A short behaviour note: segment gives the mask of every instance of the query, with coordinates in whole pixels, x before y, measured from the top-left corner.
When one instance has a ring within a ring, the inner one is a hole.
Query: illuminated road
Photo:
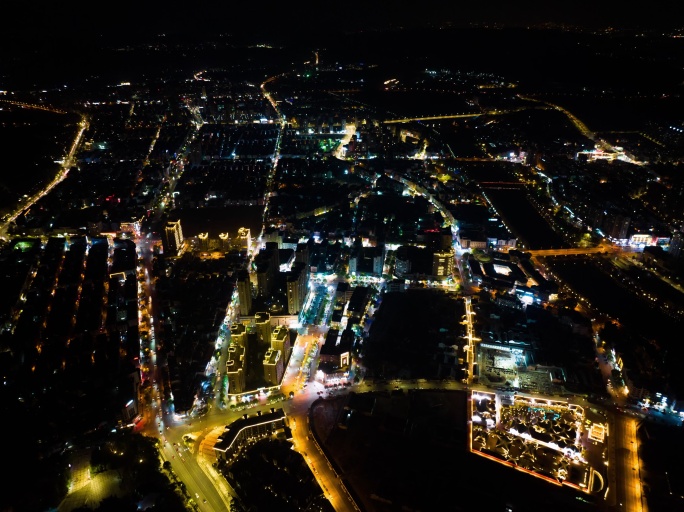
[[[595,142],[596,137],[594,133],[581,121],[575,116],[564,108],[558,105],[531,97],[522,95],[517,95],[521,99],[537,103],[550,107],[559,111],[566,115],[579,131],[586,137]]]
[[[352,123],[348,123],[345,127],[345,134],[337,147],[334,152],[334,156],[340,160],[344,160],[344,156],[343,154],[344,150],[344,146],[350,142],[352,138],[356,131],[356,125]]]
[[[475,313],[472,309],[471,301],[471,297],[467,296],[464,298],[466,315],[465,313],[466,337],[468,344],[463,348],[466,352],[467,356],[468,369],[467,384],[472,386],[473,379],[475,356],[475,341],[481,341],[481,339],[474,336],[473,321],[472,319]]]
[[[284,408],[290,419],[290,424],[294,427],[292,431],[292,440],[295,448],[304,458],[327,498],[337,512],[351,512],[359,510],[347,493],[339,478],[315,440],[314,436],[310,433],[308,423],[308,413],[312,400],[318,398],[313,389],[304,396],[300,395]]]
[[[585,124],[573,114],[563,107],[549,102],[526,96],[518,95],[518,97],[525,100],[539,103],[545,105],[561,112],[568,117],[568,118],[583,135],[594,142],[597,149],[606,152],[617,152],[617,149],[609,143],[603,139],[598,138],[595,133],[590,130],[586,124]],[[637,165],[642,165],[644,164],[630,158],[626,158],[627,162]]]
[[[89,125],[87,117],[83,114],[79,125],[79,129],[71,146],[67,154],[62,161],[62,165],[55,178],[40,191],[25,199],[17,209],[7,217],[5,217],[0,225],[0,239],[6,238],[7,231],[10,223],[15,221],[21,215],[66,178],[71,167],[74,166],[76,161],[74,157],[82,141],[83,134],[87,129]],[[43,110],[49,110],[41,106],[31,106],[27,104],[25,108],[37,108]]]
[[[624,510],[628,512],[647,512],[646,500],[643,494],[643,488],[641,482],[641,463],[638,453],[639,440],[637,434],[637,427],[639,419],[625,414],[615,414],[614,419],[614,430],[611,434],[615,452],[614,465],[616,488],[616,500],[620,510]]]
[[[580,248],[552,249],[528,250],[524,251],[534,257],[559,256],[597,254],[608,252],[620,252],[623,250],[618,246],[608,246],[600,245],[596,247]]]

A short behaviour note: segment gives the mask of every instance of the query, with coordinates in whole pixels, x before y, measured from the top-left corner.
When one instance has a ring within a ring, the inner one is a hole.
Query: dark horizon
[[[13,21],[3,28],[4,37],[11,41],[26,43],[41,41],[50,42],[77,40],[83,37],[102,36],[124,40],[131,37],[148,37],[159,34],[204,37],[219,34],[229,34],[260,37],[298,37],[300,31],[321,36],[328,34],[394,28],[438,27],[447,25],[464,26],[481,23],[521,26],[529,26],[547,23],[574,25],[587,28],[600,28],[604,27],[645,29],[682,28],[682,8],[675,2],[650,2],[647,9],[630,9],[626,6],[583,1],[564,4],[544,2],[525,2],[518,4],[507,2],[468,3],[455,6],[434,0],[427,0],[409,8],[401,5],[394,7],[378,0],[372,0],[357,7],[353,5],[332,9],[319,3],[308,0],[265,7],[260,4],[243,3],[236,5],[214,2],[198,2],[183,10],[162,2],[118,2],[116,8],[111,5],[85,10],[70,9],[59,3],[5,6],[6,19]]]

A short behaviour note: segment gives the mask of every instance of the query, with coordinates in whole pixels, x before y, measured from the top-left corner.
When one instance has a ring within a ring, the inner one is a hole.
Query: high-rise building
[[[263,363],[265,380],[271,385],[278,385],[282,379],[284,368],[282,354],[280,351],[269,348],[264,357]]]
[[[306,243],[299,243],[296,250],[295,255],[295,261],[305,263],[308,267],[309,263],[309,245]]]
[[[239,323],[235,323],[231,325],[230,332],[230,344],[245,347],[247,346],[247,333],[245,325]]]
[[[384,258],[384,247],[382,246],[362,247],[357,248],[350,257],[349,264],[349,270],[350,274],[357,273],[370,275],[381,276],[383,272]]]
[[[358,257],[356,254],[352,254],[349,258],[348,269],[349,274],[351,275],[355,275],[357,271],[358,263]]]
[[[683,252],[682,249],[684,246],[684,233],[681,231],[675,231],[672,235],[668,251],[672,256],[672,257],[677,259],[681,257]]]
[[[282,242],[283,238],[281,233],[278,228],[271,227],[266,229],[264,235],[264,241],[269,242],[274,242],[278,244],[278,248],[282,248]]]
[[[245,347],[232,344],[228,349],[226,368],[228,383],[228,394],[239,394],[244,392],[246,387],[245,368]]]
[[[444,252],[437,252],[433,253],[432,277],[433,276],[438,279],[445,279],[453,275],[454,261],[454,255],[453,251],[446,251]]]
[[[246,250],[247,255],[251,255],[252,251],[252,242],[251,233],[249,228],[241,227],[237,233],[237,238],[240,248]]]
[[[198,235],[199,247],[200,251],[209,251],[210,249],[210,244],[208,232],[204,232],[206,233],[201,233]]]
[[[295,262],[292,266],[292,270],[288,273],[287,280],[287,292],[288,314],[293,315],[298,314],[303,308],[306,298],[308,290],[308,276],[309,278],[308,266],[301,262]]]
[[[265,252],[266,257],[270,258],[271,262],[271,265],[275,270],[277,272],[279,268],[279,248],[278,243],[274,242],[266,242],[262,251]]]
[[[226,252],[230,250],[230,238],[228,233],[220,233],[219,236],[219,247],[221,251]]]
[[[239,306],[240,315],[245,316],[249,316],[252,306],[252,288],[249,274],[246,270],[242,270],[238,273],[237,282]]]
[[[275,273],[270,261],[271,260],[261,261],[255,262],[256,267],[255,271],[257,286],[257,295],[261,297],[270,297],[275,279]]]
[[[287,354],[289,353],[290,345],[290,338],[289,329],[283,325],[279,325],[273,329],[271,336],[271,348],[278,350],[283,354],[283,357],[287,358]]]
[[[182,250],[183,240],[184,240],[180,220],[175,221],[168,221],[165,227],[163,242],[164,253],[169,256],[178,256]]]
[[[254,261],[256,267],[257,287],[257,292],[259,296],[266,297],[270,296],[275,282],[277,273],[279,270],[279,250],[276,243],[272,242],[267,242],[265,248],[258,253]]]
[[[631,218],[622,214],[617,212],[609,211],[604,218],[602,229],[605,234],[613,239],[621,240],[628,238],[628,231],[631,224]]]
[[[263,340],[263,344],[268,347],[271,347],[271,334],[272,330],[271,326],[270,315],[268,312],[257,312],[254,319],[254,323],[260,338]]]

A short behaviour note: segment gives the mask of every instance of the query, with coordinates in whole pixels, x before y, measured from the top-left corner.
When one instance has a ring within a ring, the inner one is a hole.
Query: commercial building
[[[350,356],[353,344],[354,336],[352,329],[347,329],[341,332],[336,329],[329,329],[320,351],[320,363],[327,363],[337,368],[349,367],[351,361]]]
[[[323,381],[343,378],[348,376],[351,365],[351,352],[353,345],[355,336],[351,329],[346,329],[340,333],[338,329],[330,328],[326,335],[325,341],[320,350],[319,370],[322,374]]]
[[[245,416],[237,420],[225,428],[224,432],[220,435],[214,446],[217,458],[224,461],[237,454],[242,446],[252,438],[275,433],[281,429],[288,439],[290,435],[283,409],[271,409],[269,413],[259,414],[249,417]]]

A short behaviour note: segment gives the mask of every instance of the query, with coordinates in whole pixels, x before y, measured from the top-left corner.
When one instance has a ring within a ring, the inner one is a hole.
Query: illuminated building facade
[[[286,355],[289,353],[290,345],[290,341],[289,330],[285,326],[279,325],[273,329],[271,336],[271,348],[278,350],[284,355]]]
[[[244,392],[246,388],[245,369],[245,348],[236,344],[232,344],[228,349],[226,368],[228,383],[228,394],[240,394]]]
[[[271,348],[271,325],[270,314],[267,312],[257,312],[255,315],[254,322],[258,335],[261,339],[263,344]]]
[[[164,252],[171,256],[178,256],[182,249],[182,245],[184,240],[180,220],[175,221],[168,221],[165,227],[163,243]]]
[[[265,380],[271,385],[278,385],[282,379],[284,368],[283,359],[281,351],[269,348],[266,353],[263,360],[264,376]]]
[[[250,439],[273,433],[280,429],[284,429],[289,432],[286,428],[286,418],[283,409],[272,410],[263,414],[258,414],[250,417],[240,418],[229,425],[219,437],[214,447],[217,458],[224,461],[230,458],[235,454],[239,452],[244,443]]]
[[[445,279],[453,275],[454,261],[454,255],[453,251],[448,251],[446,252],[435,252],[433,255],[433,262],[432,275],[438,279]]]
[[[203,233],[198,234],[199,247],[200,251],[209,251],[210,249],[210,244],[209,237],[207,232]]]
[[[245,316],[249,315],[252,307],[252,288],[249,274],[245,269],[239,272],[237,279],[237,283],[239,306],[240,315]]]
[[[252,242],[251,233],[249,228],[241,227],[237,233],[237,238],[240,248],[246,250],[247,255],[251,255],[252,251]]]
[[[224,252],[228,252],[230,249],[230,238],[228,233],[220,233],[219,236],[219,249]]]
[[[230,332],[230,341],[231,345],[235,345],[245,347],[247,346],[247,332],[245,324],[235,323],[231,325]]]
[[[287,278],[287,292],[288,314],[293,315],[298,314],[303,308],[306,298],[308,290],[307,286],[309,274],[307,265],[301,262],[296,262],[292,265],[292,269]]]

